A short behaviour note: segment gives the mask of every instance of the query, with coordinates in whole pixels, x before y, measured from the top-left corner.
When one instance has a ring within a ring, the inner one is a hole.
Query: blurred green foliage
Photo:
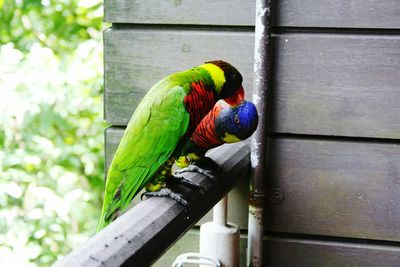
[[[92,37],[97,34],[101,27],[102,17],[102,2],[98,0],[15,0],[0,0],[0,19],[1,23],[0,32],[0,43],[14,43],[16,48],[23,52],[27,52],[32,45],[39,42],[43,46],[51,48],[57,54],[75,49],[79,43]]]
[[[84,1],[72,0],[0,0],[0,106],[0,266],[48,266],[84,241],[95,232],[100,211],[103,186],[103,131],[106,126],[102,119],[102,46],[101,42],[102,12],[101,0]]]

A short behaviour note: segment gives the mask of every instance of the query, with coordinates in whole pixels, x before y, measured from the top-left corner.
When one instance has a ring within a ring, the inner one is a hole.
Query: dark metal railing
[[[73,251],[54,265],[58,267],[83,266],[87,267],[104,266],[148,266],[155,261],[176,241],[216,204],[219,200],[229,192],[238,180],[248,174],[250,166],[249,161],[250,149],[243,142],[231,145],[225,145],[211,151],[208,156],[221,166],[222,171],[214,182],[200,173],[187,173],[186,177],[198,183],[203,187],[204,191],[190,189],[182,185],[176,185],[173,190],[183,194],[190,204],[190,209],[186,212],[182,206],[170,198],[150,198],[143,201],[128,211],[107,227],[95,235],[79,248]]]

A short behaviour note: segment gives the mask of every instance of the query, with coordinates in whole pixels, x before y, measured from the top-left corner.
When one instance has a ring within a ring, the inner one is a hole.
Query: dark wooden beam
[[[73,251],[54,265],[58,267],[65,266],[83,266],[87,267],[104,266],[147,266],[156,260],[181,236],[187,231],[231,189],[239,179],[244,177],[249,171],[249,147],[242,143],[230,145],[225,145],[209,152],[208,156],[221,166],[222,172],[214,182],[199,173],[188,173],[186,177],[198,183],[204,188],[203,192],[191,189],[181,185],[177,185],[174,190],[184,195],[190,204],[190,210],[185,212],[184,207],[173,200],[168,198],[152,198],[144,200],[128,211],[107,227],[88,240],[83,246]]]

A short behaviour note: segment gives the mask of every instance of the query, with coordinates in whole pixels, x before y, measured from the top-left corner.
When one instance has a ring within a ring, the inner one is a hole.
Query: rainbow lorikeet
[[[103,205],[98,230],[102,229],[112,221],[121,211],[125,210],[134,196],[148,183],[151,178],[159,173],[168,170],[176,158],[183,154],[181,150],[189,140],[197,126],[219,99],[223,99],[230,105],[235,106],[240,104],[244,97],[244,90],[242,86],[242,76],[237,69],[228,63],[220,60],[214,60],[193,68],[167,76],[154,85],[144,97],[131,117],[108,171]]]
[[[160,191],[145,193],[144,196],[168,196],[176,200],[186,206],[187,202],[183,197],[176,194],[166,187],[163,187],[168,178],[173,178],[189,186],[200,187],[200,186],[190,181],[185,180],[181,174],[185,172],[198,172],[203,174],[210,178],[214,178],[213,172],[220,168],[210,159],[205,157],[205,153],[210,149],[221,145],[225,143],[233,143],[245,140],[253,134],[257,127],[258,123],[258,115],[255,105],[249,101],[244,101],[240,104],[236,106],[232,106],[221,100],[215,104],[213,108],[202,120],[198,125],[189,140],[184,146],[181,151],[181,156],[175,161],[176,165],[182,169],[176,171],[174,176],[170,176],[160,173],[151,180],[146,187],[149,191]]]

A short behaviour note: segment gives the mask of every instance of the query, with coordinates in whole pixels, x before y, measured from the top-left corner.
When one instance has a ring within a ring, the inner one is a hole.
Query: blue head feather
[[[236,106],[229,106],[221,110],[216,120],[215,125],[216,132],[219,137],[224,137],[225,133],[232,134],[236,136],[241,140],[245,140],[253,134],[257,127],[258,123],[258,116],[257,111],[255,105],[251,102],[247,101],[243,101],[242,105]]]

